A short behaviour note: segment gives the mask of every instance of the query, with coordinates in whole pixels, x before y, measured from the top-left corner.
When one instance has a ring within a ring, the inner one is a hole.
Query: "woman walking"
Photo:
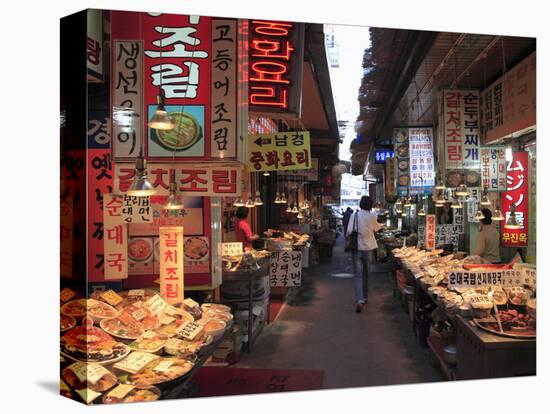
[[[357,254],[353,254],[352,258],[354,262],[354,280],[356,303],[356,312],[360,313],[368,299],[368,283],[369,265],[374,262],[374,250],[378,248],[374,233],[384,226],[377,222],[377,215],[372,211],[372,199],[368,196],[363,196],[360,201],[360,210],[351,217],[348,224],[347,234],[351,234],[354,230],[358,232],[357,241]],[[360,270],[356,262],[357,258],[363,268]]]

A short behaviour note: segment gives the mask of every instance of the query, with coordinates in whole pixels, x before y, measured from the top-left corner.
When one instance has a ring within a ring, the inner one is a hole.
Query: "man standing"
[[[351,208],[349,207],[348,206],[346,210],[343,214],[343,226],[344,236],[348,235],[347,234],[347,230],[349,221],[351,216],[353,212]]]

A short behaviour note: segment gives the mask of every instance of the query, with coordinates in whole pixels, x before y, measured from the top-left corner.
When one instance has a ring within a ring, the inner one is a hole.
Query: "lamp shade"
[[[419,216],[426,216],[426,213],[423,207],[422,207],[417,214]]]
[[[164,96],[161,88],[161,93],[157,97],[157,102],[158,104],[156,109],[148,124],[150,128],[161,130],[170,130],[175,128],[175,124],[170,118],[167,113],[164,106]]]
[[[238,207],[244,206],[245,204],[241,197],[240,196],[234,201],[233,206]]]
[[[503,221],[504,219],[504,215],[503,215],[501,210],[497,207],[494,212],[491,218],[494,221]]]
[[[257,190],[256,195],[254,202],[255,206],[259,206],[263,205],[263,202],[261,198],[259,190],[258,192]]]
[[[151,183],[149,182],[147,177],[146,162],[141,153],[136,159],[135,173],[131,184],[126,192],[126,194],[133,196],[150,196],[156,194],[156,191]]]
[[[469,192],[468,189],[465,184],[460,184],[455,193],[457,197],[465,197],[469,196]]]

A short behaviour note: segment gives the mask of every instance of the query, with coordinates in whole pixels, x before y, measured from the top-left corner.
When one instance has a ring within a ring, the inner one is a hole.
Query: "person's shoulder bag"
[[[358,249],[358,229],[357,216],[358,212],[353,213],[353,223],[352,232],[346,236],[346,241],[345,252],[356,252]]]

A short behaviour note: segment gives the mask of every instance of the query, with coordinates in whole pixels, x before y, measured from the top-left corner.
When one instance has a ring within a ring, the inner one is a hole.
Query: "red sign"
[[[426,215],[426,237],[425,246],[427,250],[431,250],[435,249],[436,241],[435,243],[436,233],[436,216],[431,214],[430,215]]]
[[[507,164],[506,173],[507,192],[502,193],[502,209],[505,219],[501,225],[502,241],[504,246],[511,247],[526,247],[528,244],[528,194],[529,190],[528,175],[528,167],[529,157],[528,152],[514,152],[513,161]],[[506,228],[506,224],[510,216],[512,203],[515,205],[515,216],[522,228],[517,229],[512,229]]]

